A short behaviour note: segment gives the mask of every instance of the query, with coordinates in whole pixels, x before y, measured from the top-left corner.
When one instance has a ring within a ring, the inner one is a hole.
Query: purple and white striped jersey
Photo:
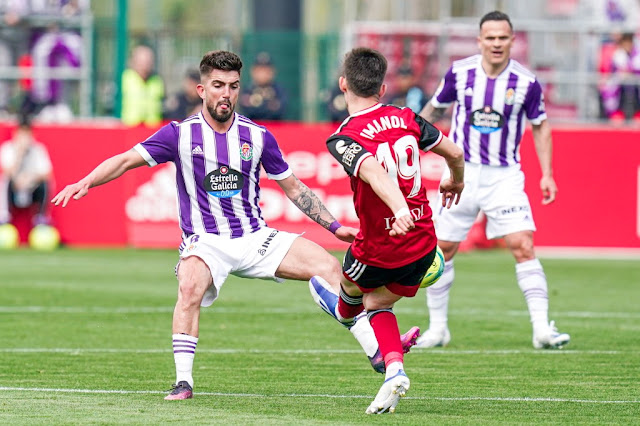
[[[520,163],[520,142],[525,129],[525,115],[534,126],[547,119],[541,86],[533,73],[512,58],[505,70],[495,79],[489,78],[481,66],[482,56],[476,55],[454,62],[441,82],[431,102],[436,108],[442,108],[456,102],[453,110],[451,128],[449,136],[464,152],[466,162],[496,166],[508,166]]]
[[[170,161],[175,163],[180,227],[184,234],[209,233],[236,238],[258,230],[266,225],[259,206],[260,189],[259,184],[261,163],[270,179],[283,180],[293,173],[285,161],[273,135],[264,127],[256,124],[244,116],[235,113],[232,126],[225,134],[215,132],[200,113],[179,122],[172,122],[164,126],[142,143],[137,144],[134,148],[152,166]]]

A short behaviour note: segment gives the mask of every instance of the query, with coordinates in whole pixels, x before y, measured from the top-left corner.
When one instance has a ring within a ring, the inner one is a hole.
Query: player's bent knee
[[[535,258],[533,235],[531,232],[523,232],[510,235],[505,237],[507,245],[517,262],[523,262]]]
[[[179,285],[178,296],[178,303],[189,305],[199,305],[207,289],[212,283],[210,272],[203,260],[196,256],[191,256],[181,260],[178,272],[178,279]]]
[[[178,297],[178,303],[185,305],[195,305],[199,306],[205,293],[206,289],[202,284],[192,280],[187,280],[179,282]]]

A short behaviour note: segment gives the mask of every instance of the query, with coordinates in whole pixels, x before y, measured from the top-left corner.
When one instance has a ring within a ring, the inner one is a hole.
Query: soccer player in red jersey
[[[366,411],[370,414],[394,411],[400,397],[406,393],[411,384],[403,369],[403,355],[397,321],[392,309],[395,302],[404,296],[413,298],[435,255],[437,242],[425,189],[422,185],[419,151],[432,151],[444,157],[451,172],[450,178],[441,181],[442,205],[447,208],[459,201],[464,185],[464,158],[461,150],[437,129],[410,109],[379,103],[386,90],[385,77],[388,62],[382,54],[370,48],[355,48],[346,54],[342,76],[338,79],[340,87],[344,93],[350,116],[327,141],[328,149],[350,175],[356,211],[360,220],[360,231],[345,256],[340,294],[336,301],[330,297],[328,284],[318,277],[311,278],[310,285],[317,303],[340,322],[348,323],[365,309],[378,341],[386,366],[385,380],[377,395]]]

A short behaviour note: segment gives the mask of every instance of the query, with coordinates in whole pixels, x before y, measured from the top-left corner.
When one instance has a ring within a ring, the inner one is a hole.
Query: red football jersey
[[[360,231],[350,249],[357,260],[368,265],[390,269],[406,265],[417,260],[433,250],[437,242],[432,219],[432,214],[422,182],[419,150],[428,151],[442,140],[442,132],[408,108],[402,108],[391,105],[378,104],[350,116],[327,141],[328,150],[343,166],[351,178],[355,209],[360,221]],[[416,227],[404,236],[390,237],[389,232],[395,219],[394,214],[375,193],[372,188],[358,177],[359,165],[370,156],[374,156],[387,171],[389,178],[398,185],[406,199]]]

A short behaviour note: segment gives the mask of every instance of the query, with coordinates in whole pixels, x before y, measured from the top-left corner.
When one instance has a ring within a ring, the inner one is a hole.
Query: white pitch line
[[[173,306],[161,307],[66,307],[44,306],[0,306],[0,314],[5,313],[53,313],[76,314],[130,314],[171,313],[175,310]],[[640,312],[604,312],[582,311],[555,312],[553,317],[570,318],[587,318],[640,319]],[[450,310],[450,315],[463,317],[474,316],[489,316],[493,317],[497,315],[521,317],[530,315],[526,310],[512,310],[502,311],[470,309],[472,310]],[[317,307],[310,305],[308,309],[298,308],[294,310],[283,308],[274,308],[251,310],[251,314],[306,314],[319,312]],[[201,311],[205,314],[209,313],[216,314],[246,314],[247,310],[221,307],[214,307]],[[406,308],[401,306],[395,311],[402,314],[426,314],[426,309]]]
[[[54,313],[77,314],[136,314],[159,313],[172,313],[175,307],[121,307],[117,308],[97,307],[66,307],[44,306],[0,306],[0,313]]]
[[[637,354],[637,351],[591,350],[537,350],[533,349],[521,350],[465,350],[412,348],[417,353],[427,353],[435,355],[533,355],[622,355]],[[70,354],[93,353],[104,353],[167,354],[172,353],[171,347],[165,349],[108,348],[0,348],[0,353],[53,353]],[[362,350],[350,349],[244,349],[222,348],[212,349],[198,348],[197,353],[226,354],[331,354],[361,354]]]
[[[487,401],[510,402],[566,402],[590,404],[639,404],[640,400],[592,400],[586,399],[534,397],[444,397],[413,396],[404,398],[410,400],[427,400],[450,401]],[[199,392],[195,396],[237,397],[244,398],[248,397],[255,398],[283,398],[287,397],[302,398],[321,398],[344,399],[350,398],[357,399],[371,399],[372,395],[342,395],[320,394],[267,394],[245,393],[200,392]],[[108,394],[166,394],[166,391],[144,391],[122,390],[80,389],[48,388],[4,387],[0,387],[0,391],[48,392],[63,393]]]

